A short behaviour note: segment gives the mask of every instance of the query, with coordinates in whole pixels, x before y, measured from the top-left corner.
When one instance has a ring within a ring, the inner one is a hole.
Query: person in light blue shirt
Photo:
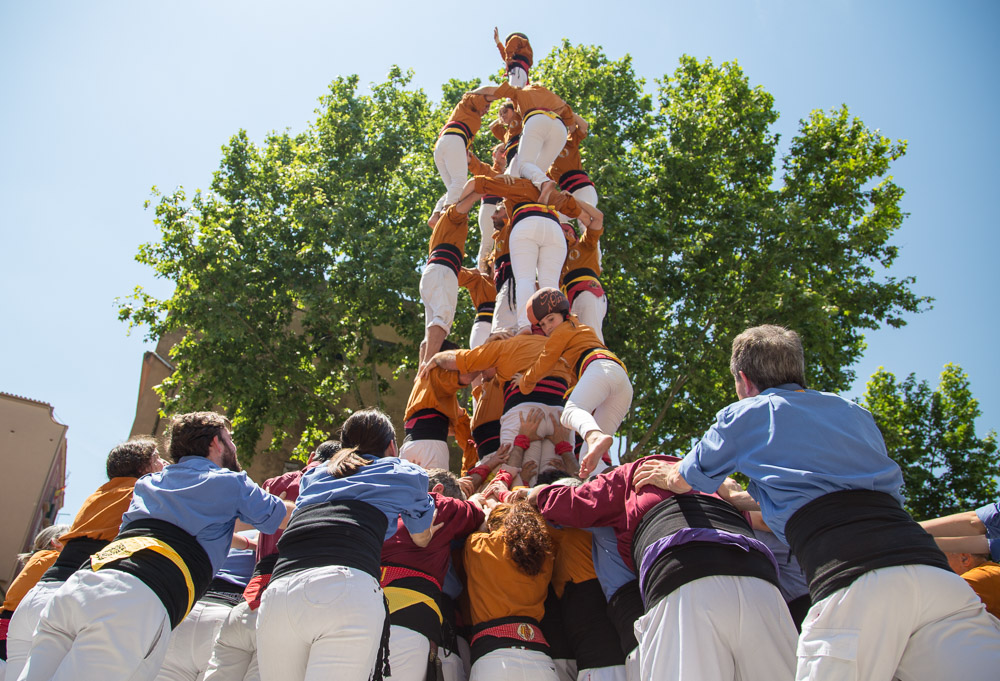
[[[305,473],[301,480],[295,511],[278,544],[278,558],[262,598],[257,621],[258,664],[262,681],[300,681],[306,678],[382,679],[389,632],[388,611],[380,584],[382,544],[396,532],[401,518],[415,544],[425,548],[436,530],[434,501],[428,492],[428,476],[422,468],[399,458],[391,419],[375,408],[354,413],[342,426],[339,438],[343,448],[329,461]]]
[[[117,539],[91,557],[91,569],[80,569],[58,590],[41,617],[22,678],[28,681],[70,678],[132,679],[154,679],[165,657],[171,630],[178,625],[208,588],[214,574],[222,566],[232,542],[237,517],[269,533],[284,525],[294,506],[261,490],[241,472],[227,419],[210,411],[175,416],[170,425],[168,456],[174,463],[161,472],[140,477]]]
[[[722,484],[727,475],[738,470],[750,478],[749,493],[759,504],[765,522],[782,541],[788,544],[807,575],[813,604],[804,620],[798,646],[797,679],[845,678],[934,680],[954,677],[993,677],[1000,666],[1000,624],[986,613],[975,594],[951,569],[932,539],[902,508],[900,469],[887,455],[884,442],[872,416],[863,408],[836,395],[806,389],[804,353],[799,335],[783,327],[768,325],[750,328],[734,338],[730,367],[739,401],[719,411],[716,421],[679,464],[654,461],[644,463],[634,478],[636,490],[649,483],[680,494],[695,489],[727,496]]]

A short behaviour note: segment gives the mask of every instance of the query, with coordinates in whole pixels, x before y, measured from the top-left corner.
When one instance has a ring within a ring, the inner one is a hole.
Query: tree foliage
[[[941,374],[938,388],[933,391],[926,380],[918,383],[913,373],[900,383],[892,373],[880,368],[868,381],[862,403],[873,415],[884,437],[889,454],[900,466],[903,472],[907,510],[917,519],[933,518],[975,508],[997,499],[1000,464],[996,461],[997,439],[995,431],[990,431],[981,439],[975,433],[975,420],[981,413],[976,399],[972,396],[968,377],[958,365],[947,364]]]
[[[814,387],[840,391],[850,384],[866,330],[903,323],[903,314],[918,311],[930,301],[911,292],[912,279],[885,276],[897,253],[888,240],[902,223],[901,190],[887,173],[906,145],[892,141],[850,115],[847,108],[811,112],[779,162],[773,96],[751,85],[738,64],[683,57],[674,73],[658,80],[653,94],[635,74],[630,56],[611,60],[597,47],[563,43],[534,66],[531,77],[559,94],[592,124],[581,151],[605,212],[603,279],[612,302],[604,331],[608,343],[628,364],[635,389],[633,408],[620,433],[632,454],[685,449],[733,396],[727,368],[730,340],[749,324],[780,323],[799,330],[807,347],[808,377]],[[141,289],[121,304],[120,316],[155,337],[180,329],[187,333],[171,353],[178,370],[163,387],[167,411],[216,405],[233,415],[244,453],[270,425],[278,438],[303,432],[303,452],[337,419],[341,396],[351,393],[360,404],[376,404],[387,385],[374,368],[412,363],[422,327],[417,286],[429,235],[424,223],[443,188],[431,159],[435,136],[461,93],[479,83],[451,80],[437,103],[409,85],[410,75],[394,68],[387,81],[360,95],[356,77],[335,79],[305,133],[273,133],[257,146],[241,131],[227,144],[209,190],[187,199],[183,190],[159,196],[155,214],[163,239],[142,247],[138,259],[177,285],[172,298],[157,301]],[[452,336],[463,343],[473,311],[461,303]],[[485,160],[492,142],[485,130],[475,142],[476,153]],[[376,328],[393,328],[400,343],[376,342]],[[474,227],[466,251],[476,252]]]

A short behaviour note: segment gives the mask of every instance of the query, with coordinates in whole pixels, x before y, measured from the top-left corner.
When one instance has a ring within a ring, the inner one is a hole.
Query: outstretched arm
[[[981,535],[985,535],[986,527],[974,511],[968,511],[923,521],[919,523],[923,529],[933,536],[938,537],[959,537]]]
[[[581,210],[581,214],[578,218],[589,230],[599,230],[603,229],[603,212],[586,202],[577,199],[577,204]]]

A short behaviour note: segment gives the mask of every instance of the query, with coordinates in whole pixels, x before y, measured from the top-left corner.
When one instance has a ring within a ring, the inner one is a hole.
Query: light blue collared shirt
[[[795,384],[785,384],[732,404],[718,412],[716,422],[680,463],[680,473],[693,488],[702,492],[715,492],[726,476],[737,470],[750,477],[748,492],[759,503],[765,522],[782,542],[787,543],[784,532],[786,523],[797,510],[816,498],[835,491],[852,490],[873,490],[889,494],[902,503],[902,474],[897,464],[888,457],[883,439],[870,413],[858,405],[835,394],[802,389]]]
[[[302,476],[299,493],[296,503],[296,512],[306,506],[333,501],[354,500],[366,502],[384,513],[389,521],[384,539],[390,539],[397,530],[397,518],[401,517],[408,531],[413,535],[430,529],[434,512],[434,502],[428,491],[428,478],[425,470],[415,464],[395,457],[379,458],[363,455],[374,462],[345,478],[334,478],[327,470],[327,465],[321,465],[308,471]]]
[[[1000,562],[1000,503],[992,503],[976,509],[976,515],[982,521],[986,528],[986,536],[989,544],[989,548],[991,559],[995,562]]]
[[[278,529],[285,516],[285,508],[281,499],[264,491],[249,478],[245,472],[237,473],[220,467],[205,457],[197,456],[185,456],[177,463],[167,466],[163,471],[142,476],[136,483],[131,504],[123,516],[122,524],[145,519],[156,519],[172,523],[194,536],[209,556],[213,574],[218,571],[225,561],[231,544],[237,518],[265,533],[273,533]]]
[[[613,527],[593,527],[586,530],[592,534],[592,556],[596,575],[606,599],[610,601],[611,597],[623,586],[636,578],[636,574],[627,567],[618,550],[618,540]]]

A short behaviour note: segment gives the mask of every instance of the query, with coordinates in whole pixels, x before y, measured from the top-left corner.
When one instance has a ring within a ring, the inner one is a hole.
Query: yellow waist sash
[[[150,550],[163,556],[172,562],[182,573],[188,592],[188,602],[186,614],[190,612],[195,600],[195,589],[190,570],[177,552],[167,544],[152,537],[140,536],[120,539],[113,542],[97,553],[91,556],[91,568],[96,571],[115,561],[127,558],[142,550]]]

